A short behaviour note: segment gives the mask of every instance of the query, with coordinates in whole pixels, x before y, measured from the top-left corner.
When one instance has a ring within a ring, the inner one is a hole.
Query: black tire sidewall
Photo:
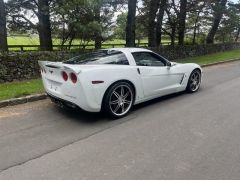
[[[127,115],[131,109],[134,102],[134,93],[132,85],[128,84],[130,83],[124,82],[118,82],[116,83],[111,86],[110,87],[107,91],[104,97],[103,104],[102,103],[102,108],[103,112],[104,112],[111,116],[112,118],[117,119],[121,118]],[[131,89],[133,97],[133,101],[130,108],[129,108],[128,112],[121,116],[118,116],[113,113],[112,112],[109,105],[109,101],[112,93],[118,86],[120,86],[123,85],[127,86]]]
[[[197,92],[200,88],[202,78],[201,80],[202,77],[201,76],[201,71],[198,69],[194,69],[191,73],[188,80],[187,89],[186,87],[187,92],[192,93]],[[197,71],[198,71],[200,75],[200,84],[197,90],[196,91],[192,91],[190,87],[190,80],[192,76],[192,74],[196,72]]]

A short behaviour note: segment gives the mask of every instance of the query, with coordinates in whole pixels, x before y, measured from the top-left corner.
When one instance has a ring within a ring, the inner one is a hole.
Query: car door
[[[168,63],[165,59],[158,55],[154,53],[150,52],[134,52],[132,54],[135,60],[140,76],[141,76],[142,84],[144,90],[144,94],[145,98],[159,96],[169,94],[175,92],[180,85],[182,79],[184,74],[178,72],[178,67],[176,66],[169,67],[167,64]]]

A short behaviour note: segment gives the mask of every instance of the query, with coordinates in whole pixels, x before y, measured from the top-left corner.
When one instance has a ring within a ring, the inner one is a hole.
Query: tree
[[[112,23],[112,19],[117,8],[119,4],[121,5],[125,4],[124,0],[112,0],[108,1],[102,0],[95,0],[94,13],[94,21],[98,23],[100,28],[95,33],[94,37],[95,43],[95,48],[100,50],[103,39],[104,41],[103,33],[104,35],[104,30],[107,34],[108,33],[110,32],[106,32],[106,30],[109,30],[113,22]]]
[[[114,28],[114,36],[115,38],[125,40],[126,38],[126,31],[127,17],[127,13],[123,12],[122,13],[118,15],[116,20],[116,24]]]
[[[162,29],[163,21],[164,13],[166,9],[167,5],[167,0],[161,0],[159,10],[157,17],[156,33],[155,31],[156,35],[156,46],[159,46],[161,44],[162,34]]]
[[[156,21],[155,23],[156,16],[158,9],[160,1],[158,0],[150,0],[148,14],[148,46],[151,47],[156,47]]]
[[[171,45],[175,45],[175,41],[177,32],[178,18],[178,11],[174,0],[170,0],[172,1],[168,1],[165,11],[167,16],[166,15],[166,19],[164,21],[164,28],[162,28],[163,32],[169,36],[171,40]]]
[[[216,34],[215,39],[222,41],[223,43],[227,42],[231,42],[236,41],[237,37],[238,39],[239,34],[238,30],[240,25],[240,13],[238,9],[234,6],[227,6],[226,11],[221,21],[221,23]]]
[[[238,27],[237,32],[235,38],[235,42],[238,42],[239,37],[240,33],[240,27]]]
[[[117,16],[116,24],[113,30],[114,30],[114,36],[115,38],[125,40],[126,38],[126,33],[125,28],[126,30],[127,17],[127,13],[125,12],[123,12]],[[147,37],[147,31],[143,22],[145,18],[146,17],[139,14],[136,17],[136,27],[137,27],[135,32],[136,40],[138,41],[138,45],[140,44],[141,40]]]
[[[10,26],[10,27],[14,29],[37,30],[37,31],[39,35],[40,46],[41,50],[52,50],[52,40],[51,33],[50,14],[49,5],[50,1],[48,0],[40,0],[36,1],[30,0],[8,0],[7,5],[9,10],[10,22],[9,20]],[[37,19],[38,21],[36,24],[33,20],[33,19]]]
[[[39,34],[40,46],[41,50],[51,51],[52,49],[52,45],[51,28],[50,18],[49,5],[49,1],[47,0],[38,0],[38,11],[37,15],[39,22],[37,29],[38,29]]]
[[[102,1],[101,3],[100,1],[96,3],[94,10],[94,20],[98,23],[100,24],[101,22],[101,11]],[[94,34],[95,38],[94,37],[95,43],[95,49],[99,49],[101,48],[102,40],[101,31],[102,33],[101,29],[100,31],[96,31]]]
[[[54,2],[52,16],[53,31],[55,36],[61,38],[61,45],[68,43],[70,49],[74,39],[78,41],[80,45],[86,44],[91,41],[95,41],[95,48],[100,49],[103,41],[107,40],[107,39],[111,38],[112,27],[114,23],[113,18],[115,12],[119,5],[119,4],[123,4],[122,0],[115,1],[93,0],[71,0],[73,1],[65,0],[59,0]]]
[[[235,4],[229,3],[230,9],[231,9],[235,12],[232,12],[235,14],[232,14],[236,17],[233,19],[237,19],[236,24],[237,24],[235,28],[236,28],[235,41],[236,42],[238,42],[239,37],[240,33],[240,3]]]
[[[192,7],[189,10],[189,12],[188,23],[187,23],[189,27],[188,27],[190,31],[193,31],[192,44],[196,44],[197,35],[197,31],[199,31],[203,20],[205,16],[208,16],[209,11],[206,7],[207,3],[208,0],[204,0],[198,1],[200,0],[195,0],[191,2],[193,4],[189,5]]]
[[[183,45],[184,43],[185,26],[186,19],[187,9],[187,0],[180,0],[180,11],[178,17],[178,22],[179,20],[178,27],[178,43],[179,45]]]
[[[82,42],[84,44],[94,39],[96,31],[99,31],[99,24],[95,21],[94,14],[94,10],[95,4],[90,2],[86,2],[83,0],[77,0],[71,1],[63,0],[59,0],[54,2],[52,12],[52,18],[53,32],[55,36],[61,39],[61,43],[62,47],[67,44],[70,50],[72,43],[74,39],[78,39],[81,46]]]
[[[6,22],[6,18],[5,3],[4,4],[3,0],[0,0],[0,51],[6,51],[8,50],[7,39],[7,35]]]
[[[217,0],[215,4],[215,5],[212,6],[214,14],[214,18],[212,26],[208,34],[207,39],[207,44],[211,44],[214,43],[214,38],[217,31],[222,18],[225,11],[226,7],[227,0]]]
[[[126,46],[129,47],[135,47],[135,33],[136,23],[135,25],[136,17],[136,12],[137,0],[128,0],[128,14],[127,18],[126,33]]]

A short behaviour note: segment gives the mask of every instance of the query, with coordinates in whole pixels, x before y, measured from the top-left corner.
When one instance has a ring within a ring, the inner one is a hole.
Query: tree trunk
[[[72,43],[75,37],[75,33],[73,33],[70,38],[69,42],[68,49],[71,50]]]
[[[39,34],[40,46],[41,50],[46,51],[51,51],[53,50],[52,45],[51,28],[50,20],[49,5],[49,1],[47,0],[39,0],[38,3],[38,17],[39,21],[38,30]]]
[[[176,25],[173,25],[172,27],[171,36],[170,34],[171,40],[171,45],[174,46],[175,45],[176,31]]]
[[[102,43],[102,36],[100,31],[98,31],[94,33],[95,39],[95,49],[101,49]],[[100,25],[101,17],[101,13],[100,8],[101,10],[100,2],[98,2],[98,4],[95,9],[95,21],[99,23]]]
[[[0,51],[7,51],[8,49],[7,40],[7,36],[6,21],[6,16],[5,5],[3,1],[4,0],[0,0]]]
[[[167,2],[167,0],[161,0],[160,6],[159,13],[157,17],[156,33],[156,46],[160,46],[161,44],[162,32],[162,28],[164,13],[166,8]]]
[[[184,43],[185,26],[186,22],[185,24],[186,19],[187,7],[187,0],[180,0],[180,10],[178,20],[179,20],[178,35],[178,43],[179,45],[183,45]]]
[[[135,35],[136,21],[135,23],[136,17],[136,6],[137,0],[128,0],[128,14],[127,18],[126,33],[126,46],[129,47],[135,47]]]
[[[238,27],[237,33],[235,37],[235,42],[238,42],[239,37],[240,33],[240,27]]]
[[[213,44],[214,42],[214,38],[219,26],[221,20],[226,6],[227,0],[219,0],[217,5],[216,6],[218,7],[215,7],[216,9],[214,13],[215,13],[214,18],[214,20],[211,28],[208,34],[206,42],[208,43],[206,44]]]
[[[160,0],[151,0],[150,2],[148,14],[148,46],[151,47],[156,47],[156,32],[155,34],[156,28],[156,21],[155,23],[156,16],[158,9]]]
[[[199,17],[199,12],[198,14],[194,24],[193,38],[192,44],[193,43],[194,44],[196,44],[196,36],[198,25],[197,25]]]

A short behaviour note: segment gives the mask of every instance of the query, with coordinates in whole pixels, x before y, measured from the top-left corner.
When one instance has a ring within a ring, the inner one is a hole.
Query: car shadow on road
[[[132,111],[137,111],[142,109],[143,108],[148,107],[152,107],[150,106],[155,105],[161,103],[165,101],[171,100],[171,99],[179,97],[186,94],[186,92],[180,92],[176,93],[169,95],[164,96],[150,100],[136,105],[133,107]]]
[[[65,108],[61,108],[57,106],[55,106],[54,109],[56,109],[57,113],[60,113],[61,115],[66,117],[66,120],[68,120],[81,123],[88,124],[106,123],[110,121],[116,121],[116,119],[113,119],[106,114],[101,112],[102,113],[93,113],[84,111],[80,109]],[[150,108],[152,106],[163,102],[183,95],[187,93],[183,92],[179,92],[181,93],[177,93],[161,97],[145,102],[139,104],[134,106],[133,107],[131,111],[127,116],[117,120],[118,121],[120,122],[125,121],[132,119],[134,119],[134,113],[136,116],[137,111],[141,111],[141,109],[148,107]]]
[[[54,108],[56,109],[57,113],[60,113],[61,115],[66,117],[66,119],[74,121],[77,121],[83,123],[88,123],[88,124],[92,123],[94,124],[100,121],[104,121],[105,119],[105,118],[104,114],[100,113],[92,113],[81,110],[82,109],[65,108],[58,107],[56,104]]]

